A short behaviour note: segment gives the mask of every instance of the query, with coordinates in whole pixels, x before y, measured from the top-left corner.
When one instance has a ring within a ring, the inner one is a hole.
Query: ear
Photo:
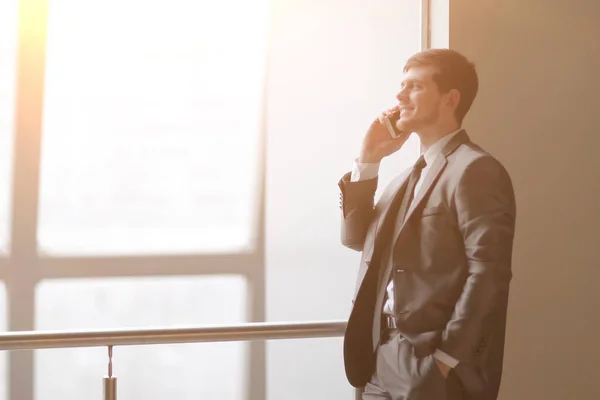
[[[460,100],[460,93],[458,89],[451,89],[447,94],[447,102],[448,106],[454,110],[456,110],[459,104]]]

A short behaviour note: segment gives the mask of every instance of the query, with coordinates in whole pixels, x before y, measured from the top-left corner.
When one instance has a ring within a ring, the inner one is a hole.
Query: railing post
[[[117,378],[112,376],[112,350],[113,346],[108,346],[109,359],[108,368],[108,376],[103,378],[103,400],[117,400]]]
[[[356,388],[354,392],[354,399],[357,400],[362,400],[362,395],[364,391],[363,388]]]
[[[103,380],[103,400],[117,400],[116,393],[117,381],[116,377],[104,377]]]

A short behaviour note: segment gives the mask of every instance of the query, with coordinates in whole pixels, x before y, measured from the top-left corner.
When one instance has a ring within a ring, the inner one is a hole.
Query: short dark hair
[[[465,56],[456,51],[448,49],[430,49],[419,52],[408,59],[404,68],[405,74],[410,68],[424,66],[434,66],[438,68],[439,72],[433,77],[441,93],[446,93],[453,89],[457,89],[460,93],[460,100],[456,110],[455,115],[459,123],[461,123],[469,110],[476,96],[478,89],[478,77],[474,63],[470,62]]]

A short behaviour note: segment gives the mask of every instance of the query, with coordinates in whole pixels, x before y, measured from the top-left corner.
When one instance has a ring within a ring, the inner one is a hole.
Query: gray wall
[[[600,92],[600,53],[599,49],[600,27],[600,2],[593,0],[549,1],[523,0],[452,0],[450,6],[450,47],[463,52],[478,64],[481,82],[481,90],[466,124],[471,138],[502,160],[513,177],[518,203],[518,216],[514,260],[514,278],[510,303],[505,370],[500,399],[556,400],[561,399],[600,399],[600,343],[600,239],[598,233],[600,226],[600,117],[598,96]]]

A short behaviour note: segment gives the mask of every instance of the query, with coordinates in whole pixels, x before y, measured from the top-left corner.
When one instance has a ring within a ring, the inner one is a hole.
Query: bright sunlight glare
[[[251,247],[256,210],[257,150],[263,98],[268,26],[268,0],[253,1],[243,0],[210,1],[186,0],[153,1],[127,0],[50,0],[48,25],[39,240],[44,253],[108,253],[225,251]]]

